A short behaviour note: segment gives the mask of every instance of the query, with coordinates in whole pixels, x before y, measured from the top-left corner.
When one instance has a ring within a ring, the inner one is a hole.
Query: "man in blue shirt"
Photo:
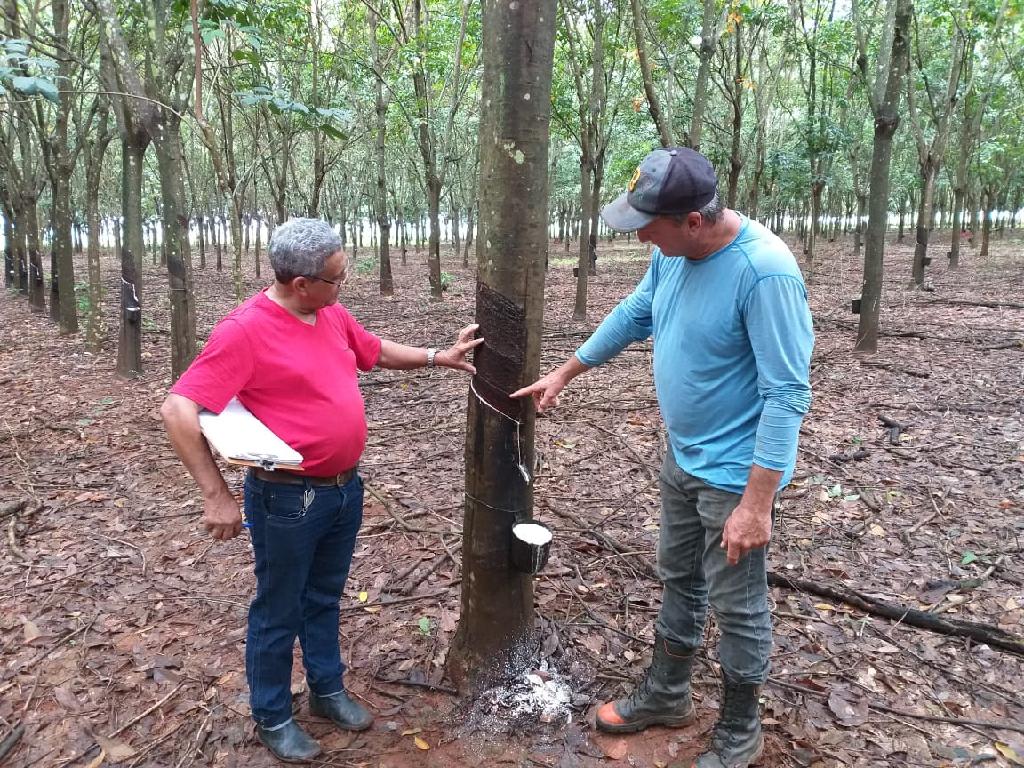
[[[802,275],[788,246],[760,224],[719,205],[715,172],[705,157],[687,148],[664,148],[650,153],[639,166],[625,193],[604,208],[601,215],[612,230],[637,232],[639,240],[655,245],[649,269],[633,293],[624,299],[566,363],[512,396],[532,395],[540,412],[558,403],[558,393],[577,375],[612,358],[633,341],[654,337],[654,379],[670,443],[660,478],[662,505],[658,561],[665,594],[657,621],[653,660],[643,680],[628,697],[602,705],[597,712],[597,727],[608,732],[635,732],[655,724],[682,727],[695,719],[689,682],[696,650],[700,646],[709,602],[722,632],[718,651],[724,682],[719,718],[709,750],[696,759],[695,768],[745,768],[759,758],[764,747],[757,699],[768,673],[772,641],[766,577],[766,548],[771,536],[774,495],[793,477],[800,423],[810,404],[809,367],[814,335]]]

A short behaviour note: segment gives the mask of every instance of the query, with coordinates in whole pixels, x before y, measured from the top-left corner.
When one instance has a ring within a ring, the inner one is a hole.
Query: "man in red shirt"
[[[454,345],[446,350],[416,348],[381,339],[363,328],[337,300],[349,267],[340,239],[325,221],[295,218],[276,229],[268,250],[276,281],[219,321],[201,354],[173,386],[160,411],[174,449],[200,487],[204,501],[203,523],[215,539],[226,540],[241,533],[243,519],[200,431],[198,415],[203,408],[219,413],[235,395],[262,422],[303,456],[303,472],[251,469],[246,479],[244,505],[254,553],[257,590],[249,612],[246,663],[252,713],[260,740],[281,760],[306,762],[320,754],[320,746],[292,719],[291,674],[294,639],[299,637],[310,694],[310,711],[349,731],[369,728],[373,716],[345,692],[339,644],[339,604],[362,518],[363,485],[356,468],[368,435],[364,407],[355,372],[374,368],[405,369],[440,366],[476,373],[466,355],[484,340],[473,338],[477,325],[462,328]]]

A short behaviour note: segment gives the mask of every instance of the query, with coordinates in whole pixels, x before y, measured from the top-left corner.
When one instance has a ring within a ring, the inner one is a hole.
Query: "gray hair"
[[[704,220],[713,225],[717,223],[721,218],[724,210],[719,196],[716,190],[714,197],[704,206],[698,211]]]
[[[710,201],[697,211],[706,222],[711,225],[715,225],[721,219],[725,209],[721,202],[717,190]],[[672,214],[672,218],[681,223],[685,223],[687,219],[688,214]]]
[[[269,257],[277,282],[286,283],[299,276],[317,276],[324,268],[327,258],[342,249],[341,239],[327,222],[320,219],[302,218],[294,218],[274,229],[268,249]]]

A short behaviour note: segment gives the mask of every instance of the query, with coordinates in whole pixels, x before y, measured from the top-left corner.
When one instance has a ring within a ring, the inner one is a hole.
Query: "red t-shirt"
[[[363,328],[341,304],[335,304],[319,309],[315,326],[302,321],[259,292],[218,322],[200,355],[170,390],[218,414],[235,395],[258,419],[303,456],[304,475],[328,477],[356,466],[365,446],[367,430],[363,399],[358,387],[356,369],[367,371],[374,367],[379,359],[381,339]]]

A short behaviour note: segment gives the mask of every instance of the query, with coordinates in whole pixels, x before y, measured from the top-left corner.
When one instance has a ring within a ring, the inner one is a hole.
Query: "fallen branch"
[[[182,683],[173,689],[166,695],[149,708],[127,722],[112,732],[108,734],[107,739],[114,739],[124,731],[164,705],[168,701],[186,684]]]
[[[443,596],[448,594],[448,589],[406,597],[379,600],[362,603],[357,605],[343,606],[339,608],[339,612],[348,612],[360,610],[370,607],[379,606],[384,607],[418,601]]]
[[[942,617],[904,606],[891,604],[839,585],[833,586],[793,578],[772,571],[768,572],[768,584],[829,598],[843,602],[867,613],[896,621],[903,624],[951,636],[964,637],[1024,657],[1024,638],[1012,634],[994,626]]]
[[[13,515],[16,515],[27,505],[28,501],[24,499],[20,499],[0,506],[0,520]]]
[[[921,371],[900,366],[895,364],[878,361],[860,360],[861,367],[869,367],[890,370],[917,378],[929,378],[931,374],[927,371]]]
[[[973,726],[1001,730],[1007,730],[1024,733],[1024,725],[1020,725],[1007,721],[987,721],[917,713],[889,707],[869,701],[867,704],[868,708],[878,711],[924,721],[948,723],[968,727]],[[828,695],[828,691],[821,691],[780,680],[774,677],[769,677],[768,681],[769,685],[795,691],[804,694],[823,698]]]
[[[200,754],[202,747],[209,735],[212,729],[208,724],[214,713],[214,709],[210,709],[198,729],[189,747],[184,753],[176,764],[174,768],[183,768],[187,760],[190,763],[194,762],[197,754]]]
[[[627,554],[637,562],[644,574],[652,579],[659,580],[659,576],[654,565],[649,559],[642,555],[634,553],[630,553],[628,548],[624,547],[618,542],[606,534],[594,528],[592,523],[588,523],[574,513],[567,509],[556,509],[554,513],[568,518],[584,532],[591,536],[625,562]]]
[[[898,445],[900,441],[900,434],[909,428],[909,426],[892,419],[881,414],[877,417],[889,430],[889,442],[894,445]]]
[[[957,299],[941,298],[928,301],[929,304],[943,304],[961,306],[971,306],[1000,309],[1005,308],[1024,309],[1024,304],[1012,302],[994,301],[978,301]]]
[[[11,733],[0,742],[0,763],[2,763],[6,755],[17,745],[24,733],[24,726],[20,723],[14,727]]]
[[[460,531],[439,531],[434,529],[411,526],[408,524],[407,519],[398,514],[383,496],[382,496],[368,484],[364,484],[364,490],[372,495],[381,503],[385,510],[404,532],[411,533],[424,533],[438,535],[460,535]],[[410,514],[410,517],[425,514],[429,511],[424,510],[417,513]],[[365,536],[373,527],[369,527],[361,532],[360,536]]]
[[[433,574],[444,561],[448,559],[452,560],[453,565],[458,565],[454,559],[454,553],[447,550],[437,556],[426,568],[419,572],[413,574],[399,591],[400,595],[407,596],[412,595],[416,588],[432,574]],[[416,565],[417,569],[421,565],[423,561],[419,561]],[[456,546],[457,550],[462,545],[460,544]],[[443,543],[443,536],[441,540]]]
[[[375,674],[374,679],[388,684],[401,685],[422,688],[432,691],[442,692],[451,695],[458,695],[458,691],[451,687],[433,683],[406,678],[388,678],[384,677],[379,674]]]
[[[9,547],[13,555],[18,559],[23,560],[27,559],[17,543],[16,534],[16,529],[17,515],[13,515],[9,522],[7,533],[7,538]]]

